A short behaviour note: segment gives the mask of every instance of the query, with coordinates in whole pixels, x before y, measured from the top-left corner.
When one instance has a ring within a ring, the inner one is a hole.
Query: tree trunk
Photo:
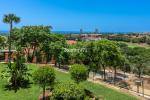
[[[137,85],[137,93],[139,93],[139,85]]]
[[[61,65],[59,61],[58,66],[60,69],[61,67]]]
[[[30,48],[27,48],[27,62],[30,62],[29,59]]]
[[[116,72],[116,67],[114,67],[114,84],[115,84],[117,71]]]
[[[50,54],[48,53],[49,54],[44,53],[46,54],[46,60],[45,58],[46,61],[46,65],[50,60]]]
[[[143,77],[142,84],[142,88],[143,98],[144,96],[144,79]]]
[[[93,80],[94,82],[95,73],[93,70]]]
[[[124,70],[124,81],[126,77],[126,72]]]
[[[139,67],[138,69],[138,74],[139,80],[141,77],[141,71]]]
[[[11,36],[12,28],[13,24],[12,26],[12,20],[10,24],[10,28],[9,41],[9,52],[8,57],[9,61],[8,59],[9,63],[9,67],[11,68]]]
[[[32,57],[32,62],[35,56],[35,48],[37,47],[33,46],[33,50]]]
[[[48,57],[46,55],[45,64],[48,64]],[[44,58],[43,56],[43,60],[44,62]]]
[[[43,100],[45,100],[45,85],[43,88]]]
[[[105,67],[106,66],[102,65],[103,69],[104,81],[106,81],[106,74]]]

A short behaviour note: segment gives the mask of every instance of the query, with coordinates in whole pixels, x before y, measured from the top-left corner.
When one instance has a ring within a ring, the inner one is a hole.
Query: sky
[[[18,24],[14,24],[14,27],[21,27],[27,25],[50,25],[53,27],[53,31],[79,31],[82,27],[83,31],[95,31],[96,28],[103,32],[150,32],[150,0],[0,0],[0,31],[5,30],[9,30],[9,25],[3,23],[2,21],[4,14],[13,13],[20,17],[22,21]]]

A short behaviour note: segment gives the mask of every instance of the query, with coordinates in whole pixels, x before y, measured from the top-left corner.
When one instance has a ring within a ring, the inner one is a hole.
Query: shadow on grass
[[[25,80],[21,83],[23,84],[19,84],[16,86],[9,84],[5,85],[4,88],[5,91],[14,91],[15,93],[21,88],[26,89],[31,87],[31,84],[34,84],[28,80]]]

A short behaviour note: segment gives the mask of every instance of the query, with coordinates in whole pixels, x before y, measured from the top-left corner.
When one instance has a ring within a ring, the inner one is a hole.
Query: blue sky
[[[85,31],[94,31],[97,27],[100,31],[115,32],[150,32],[150,0],[0,0],[0,30],[7,30],[9,29],[8,25],[4,24],[2,21],[3,15],[9,13],[15,13],[16,15],[21,17],[21,23],[14,26],[19,27],[20,27],[24,25],[49,25],[53,26],[53,30],[56,31],[78,31],[81,27]]]

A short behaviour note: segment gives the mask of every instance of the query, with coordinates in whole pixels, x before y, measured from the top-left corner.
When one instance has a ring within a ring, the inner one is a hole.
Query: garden
[[[106,84],[110,84],[116,87],[131,89],[126,79],[127,74],[132,73],[140,82],[140,87],[142,84],[143,76],[149,75],[150,70],[149,66],[150,56],[150,49],[142,48],[143,47],[130,48],[127,44],[120,42],[112,41],[108,40],[86,41],[77,40],[77,43],[72,45],[68,44],[66,39],[63,34],[58,34],[51,32],[52,27],[40,25],[41,26],[24,26],[20,28],[14,28],[12,24],[20,22],[20,18],[13,14],[9,14],[4,16],[3,22],[10,25],[10,32],[8,36],[0,36],[0,53],[5,56],[3,60],[4,64],[0,64],[1,80],[0,84],[0,88],[1,94],[0,95],[1,99],[6,100],[15,100],[19,99],[26,100],[35,100],[39,99],[48,100],[46,99],[55,100],[118,100],[122,100],[122,98],[125,100],[137,100],[136,97],[127,93],[116,90],[106,86],[94,83],[93,82],[95,79],[96,74],[100,74],[101,78],[101,82],[105,82]],[[94,77],[90,78],[90,75],[91,71]],[[140,94],[138,87],[136,92]],[[125,77],[121,77],[117,74],[120,74]],[[109,76],[108,71],[112,72]],[[91,83],[88,79],[92,79]],[[120,82],[125,82],[125,86],[123,83]]]
[[[20,88],[16,91],[18,92],[14,92],[14,90],[7,90],[9,89],[5,87],[7,84],[7,79],[1,79],[0,86],[0,92],[1,92],[0,96],[2,100],[17,100],[21,98],[23,100],[37,100],[42,92],[42,88],[40,88],[40,86],[36,84],[35,85],[31,76],[30,80],[31,84],[29,84],[29,86],[25,88]],[[96,96],[98,96],[104,99],[105,100],[122,100],[120,99],[124,98],[124,100],[137,100],[137,98],[117,91],[101,85],[86,81],[82,82],[79,84],[84,88],[90,91]],[[55,69],[56,79],[54,79],[58,82],[73,82],[73,81],[70,76],[70,74],[61,72],[56,70]],[[30,72],[31,74],[37,70],[40,65],[33,64],[29,64],[27,65],[30,70]],[[0,71],[1,71],[5,68],[6,68],[7,65],[5,64],[0,64],[1,68],[0,66]]]

